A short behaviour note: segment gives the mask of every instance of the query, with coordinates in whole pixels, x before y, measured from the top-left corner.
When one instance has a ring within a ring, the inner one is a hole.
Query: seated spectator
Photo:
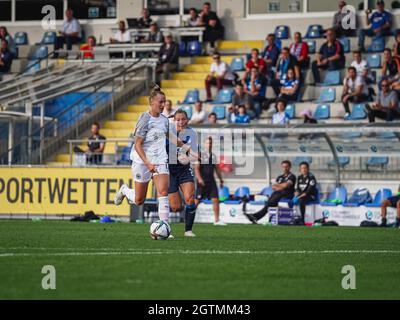
[[[302,36],[300,32],[295,32],[294,35],[294,40],[295,42],[290,45],[290,54],[294,56],[297,60],[300,68],[305,69],[309,67],[310,61],[309,52],[309,48],[307,42],[302,41]]]
[[[227,118],[229,124],[235,123],[237,112],[238,114],[238,106],[230,105],[228,109],[228,113]]]
[[[207,101],[212,101],[212,97],[211,88],[212,85],[216,85],[218,90],[218,91],[222,89],[224,85],[233,85],[234,75],[231,73],[229,65],[226,62],[222,61],[219,53],[215,52],[213,55],[213,62],[210,68],[210,73],[207,77],[205,81],[206,90],[207,94]]]
[[[359,32],[359,38],[358,43],[360,51],[365,51],[365,36],[374,37],[382,37],[392,35],[391,29],[392,21],[392,14],[385,10],[385,6],[384,1],[380,0],[376,2],[376,10],[370,17],[371,10],[366,10],[366,26],[372,25],[369,29],[361,29]]]
[[[367,105],[369,122],[371,123],[374,122],[376,117],[387,121],[391,121],[395,119],[400,117],[399,101],[397,93],[391,89],[389,80],[383,80],[381,86],[383,90],[379,91],[377,99],[375,103],[373,103],[371,107]]]
[[[297,101],[299,88],[300,84],[298,79],[296,79],[294,69],[290,68],[291,69],[288,69],[286,78],[283,80],[281,80],[281,84],[280,93],[278,97],[278,99],[283,99],[287,101],[287,102],[292,101]]]
[[[286,112],[285,111],[286,105],[287,107],[286,101],[282,100],[278,100],[276,107],[277,108],[277,112],[273,115],[272,120],[272,124],[280,125],[284,125],[289,124],[290,120],[290,119]]]
[[[119,20],[119,29],[115,34],[113,38],[110,38],[110,43],[113,44],[127,43],[131,43],[131,35],[130,31],[127,30],[126,27],[125,21],[121,20],[120,22]]]
[[[341,100],[343,104],[345,111],[345,117],[349,116],[350,112],[349,102],[360,103],[368,101],[369,97],[369,90],[364,78],[362,76],[358,76],[355,67],[349,67],[347,76],[343,79],[343,91]]]
[[[203,105],[201,101],[199,101],[195,103],[194,107],[194,111],[192,116],[189,122],[189,124],[202,124],[206,122],[207,120],[207,114],[203,109]]]
[[[138,20],[138,27],[141,28],[149,28],[151,23],[153,22],[153,21],[150,16],[150,12],[148,8],[143,8],[141,13],[141,17]]]
[[[147,43],[160,43],[164,41],[163,36],[161,32],[158,28],[158,26],[156,22],[152,22],[150,26],[150,31],[145,37],[142,41],[142,42]]]
[[[179,48],[177,43],[173,41],[172,34],[170,33],[166,33],[163,45],[162,45],[158,54],[159,64],[157,68],[157,73],[162,74],[162,78],[166,80],[170,78],[170,74],[178,69],[179,63]]]
[[[262,108],[262,104],[264,103],[266,95],[267,85],[267,80],[264,75],[260,74],[258,68],[254,66],[251,69],[250,74],[244,81],[244,92],[247,93],[252,103],[251,103],[254,107],[255,117],[258,119],[260,116]]]
[[[393,55],[396,57],[400,57],[400,31],[398,31],[395,36],[395,43],[393,47]]]
[[[7,40],[3,39],[2,39],[0,45],[1,43],[0,52],[0,79],[2,74],[9,73],[10,71],[11,66],[13,58],[12,54],[11,53],[8,48],[8,44]]]
[[[213,50],[215,50],[215,45],[216,41],[223,39],[224,35],[224,28],[221,23],[217,15],[214,11],[211,11],[211,5],[208,1],[203,4],[203,9],[200,14],[200,25],[205,27],[205,29],[203,37],[203,41]]]
[[[246,91],[245,93],[244,86],[246,86],[242,83],[237,83],[235,86],[235,87],[232,99],[232,106],[236,109],[241,105],[245,105],[250,104],[252,107],[252,100],[248,93]]]
[[[337,40],[333,29],[328,29],[326,32],[326,37],[327,41],[322,45],[316,57],[317,60],[312,63],[312,70],[315,82],[320,84],[321,80],[319,69],[328,70],[339,70],[345,67],[345,57],[344,53],[343,46],[340,41]]]
[[[216,113],[212,112],[208,115],[208,124],[215,124],[219,123],[217,121],[217,117]]]
[[[74,18],[72,9],[67,9],[65,15],[66,19],[63,24],[63,27],[61,31],[59,31],[59,36],[57,37],[57,41],[55,47],[55,51],[63,48],[65,43],[68,50],[72,50],[72,44],[78,44],[81,40],[82,36],[81,31],[81,27],[78,20]]]
[[[347,4],[345,1],[341,0],[338,4],[338,10],[334,15],[332,27],[336,34],[337,38],[344,37],[354,37],[356,34],[356,29],[348,28],[344,28],[343,25],[343,21],[347,21],[349,13],[348,12],[344,11],[343,13],[343,9]],[[351,11],[350,13],[353,17],[352,18],[356,19],[356,17]]]
[[[275,34],[272,33],[267,36],[267,40],[268,44],[265,48],[262,54],[262,58],[263,58],[266,64],[267,70],[267,77],[272,79],[274,70],[273,70],[277,63],[280,53],[280,51],[276,44],[275,39]]]
[[[250,123],[251,120],[249,115],[246,112],[246,108],[244,105],[240,105],[238,108],[238,113],[235,117],[235,123],[240,124],[246,124]]]
[[[173,121],[173,117],[175,113],[175,110],[173,108],[173,104],[171,100],[166,100],[165,103],[164,109],[162,113],[163,115]]]
[[[94,55],[93,50],[96,45],[96,38],[93,36],[89,36],[86,44],[81,45],[80,50],[82,53],[84,59],[89,59],[87,60],[94,59]]]
[[[387,208],[389,207],[398,209],[397,210],[395,225],[396,227],[400,227],[400,186],[399,186],[397,194],[382,201],[381,206],[381,221],[382,219],[381,226],[386,228],[387,224]]]
[[[186,22],[188,27],[196,27],[200,26],[201,22],[201,18],[200,18],[196,9],[194,8],[190,8],[189,11],[189,16]]]
[[[293,204],[300,206],[301,220],[303,225],[305,221],[306,203],[317,200],[317,182],[315,176],[310,172],[309,168],[309,164],[307,162],[303,162],[299,164],[300,174],[297,178],[297,182],[293,200]]]
[[[17,48],[15,44],[14,40],[10,34],[9,34],[7,29],[5,26],[1,26],[0,29],[0,41],[4,39],[5,40],[7,41],[8,45],[8,49],[12,55],[13,59],[16,58],[17,58]]]
[[[258,68],[260,74],[264,75],[265,77],[267,74],[267,66],[265,60],[260,58],[259,55],[259,50],[256,48],[255,48],[251,50],[251,57],[246,64],[246,70],[245,77],[247,77],[249,75],[251,68],[256,67]]]
[[[277,97],[280,95],[280,90],[282,85],[282,81],[285,81],[289,69],[293,69],[295,72],[295,78],[300,80],[301,75],[300,70],[297,59],[291,54],[288,47],[283,48],[279,59],[277,63],[275,78],[271,81],[271,85]]]
[[[400,58],[392,56],[392,51],[388,48],[386,48],[383,53],[383,57],[382,74],[382,80],[384,79],[388,80],[390,85],[394,83],[399,81],[400,77]]]
[[[100,126],[98,122],[94,122],[91,127],[91,135],[88,139],[87,147],[88,145],[87,151],[84,151],[78,147],[74,147],[74,152],[79,153],[86,153],[86,162],[89,164],[101,164],[103,160],[103,155],[105,147],[105,143],[106,137],[102,136],[99,132]]]
[[[350,65],[355,68],[358,76],[360,76],[364,78],[367,84],[369,84],[373,82],[373,80],[370,73],[370,68],[367,61],[364,59],[362,59],[362,55],[360,51],[354,51],[353,54],[353,61]]]

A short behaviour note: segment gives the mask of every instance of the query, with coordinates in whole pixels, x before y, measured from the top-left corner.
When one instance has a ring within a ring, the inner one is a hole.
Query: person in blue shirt
[[[295,56],[290,53],[290,49],[287,47],[283,48],[279,59],[276,66],[276,73],[274,77],[271,81],[271,85],[274,91],[276,96],[280,96],[279,95],[281,91],[282,81],[285,81],[287,75],[288,69],[293,69],[295,73],[295,78],[301,82],[301,74],[299,64]]]
[[[245,79],[243,84],[244,88],[244,92],[248,94],[249,98],[251,99],[251,103],[254,107],[255,117],[258,119],[261,113],[262,105],[265,100],[267,85],[267,79],[263,75],[259,73],[259,69],[256,67],[252,67],[249,76]]]
[[[392,14],[385,10],[385,6],[384,1],[378,0],[376,3],[376,7],[377,11],[376,11],[370,16],[371,11],[369,10],[366,11],[366,26],[372,25],[369,29],[361,29],[359,33],[359,38],[358,43],[360,51],[365,51],[365,36],[374,37],[381,37],[388,36],[392,35],[391,27],[392,23]]]
[[[294,69],[290,68],[291,69],[288,69],[286,78],[283,80],[281,80],[281,84],[282,84],[278,98],[279,99],[283,99],[287,101],[297,101],[298,94],[299,88],[299,80],[295,77],[295,73]]]
[[[246,113],[246,109],[244,105],[240,105],[238,109],[238,113],[235,118],[235,123],[240,124],[245,124],[250,123],[250,118]]]
[[[275,67],[280,54],[280,49],[277,47],[275,39],[275,35],[271,33],[271,34],[268,35],[266,41],[267,39],[268,44],[265,48],[262,54],[262,57],[266,63],[267,71],[267,76],[272,79],[273,73],[273,72],[272,68]]]
[[[7,40],[3,39],[0,44],[0,80],[1,78],[1,74],[8,73],[10,72],[11,65],[12,63],[13,57],[11,53],[8,48],[8,44]]]

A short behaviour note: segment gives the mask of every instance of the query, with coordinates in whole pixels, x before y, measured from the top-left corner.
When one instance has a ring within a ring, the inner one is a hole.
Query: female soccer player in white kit
[[[132,161],[132,172],[135,184],[135,189],[130,189],[127,185],[123,184],[115,196],[114,203],[119,206],[126,196],[130,204],[140,205],[144,203],[146,196],[149,182],[152,178],[156,189],[158,198],[158,212],[160,220],[168,221],[170,209],[168,197],[169,181],[169,177],[168,156],[166,146],[169,128],[169,121],[162,113],[166,99],[165,95],[158,87],[150,92],[149,103],[149,111],[141,115],[137,123],[134,134],[134,143],[130,157]]]

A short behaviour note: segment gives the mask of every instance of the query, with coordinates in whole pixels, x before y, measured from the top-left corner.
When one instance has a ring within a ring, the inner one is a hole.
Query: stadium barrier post
[[[14,140],[13,142],[14,130],[14,120],[12,119],[10,119],[9,126],[9,142],[8,151],[9,149],[8,158],[8,164],[11,165],[12,165],[13,155],[13,148]]]

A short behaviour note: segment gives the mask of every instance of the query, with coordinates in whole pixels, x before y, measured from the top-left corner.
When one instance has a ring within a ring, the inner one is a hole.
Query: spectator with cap
[[[345,28],[343,27],[343,23],[348,21],[350,17],[350,19],[356,19],[356,15],[352,11],[348,12],[347,10],[343,10],[344,8],[347,4],[345,1],[341,0],[338,3],[338,10],[334,15],[332,27],[335,32],[337,37],[339,38],[344,36],[347,37],[351,37],[355,36],[357,28],[354,29],[350,28]],[[351,17],[348,16],[351,15]]]
[[[115,36],[110,38],[110,43],[114,44],[125,43],[131,43],[132,39],[131,38],[131,34],[126,28],[126,26],[125,21],[121,20],[118,24],[119,30],[113,35]]]
[[[157,23],[156,22],[152,22],[150,26],[150,31],[145,37],[142,41],[142,42],[147,43],[160,43],[164,41],[163,36],[161,32],[158,27]]]
[[[233,85],[234,76],[230,70],[229,65],[225,62],[221,60],[221,56],[218,52],[214,52],[212,57],[213,61],[210,68],[210,72],[207,76],[205,80],[205,84],[207,96],[207,101],[212,101],[211,86],[216,85],[219,92],[223,87],[225,85]]]
[[[381,84],[382,89],[379,91],[378,96],[376,102],[372,104],[372,106],[367,105],[368,115],[369,121],[370,123],[375,122],[375,118],[377,117],[384,120],[389,121],[400,118],[400,114],[398,94],[393,90],[391,88],[389,80],[384,79]]]
[[[289,50],[290,48],[290,54],[294,56],[297,60],[300,68],[304,69],[308,68],[310,63],[309,50],[308,44],[302,40],[302,36],[300,32],[295,32],[294,35],[294,43],[291,44]]]
[[[162,79],[167,80],[165,79],[170,79],[171,72],[176,71],[179,65],[179,48],[177,43],[173,41],[172,34],[168,32],[165,35],[164,43],[160,48],[158,55],[159,63],[157,69],[157,73],[162,75]]]
[[[151,23],[153,22],[152,18],[150,16],[150,12],[148,8],[143,8],[141,13],[141,17],[138,20],[138,27],[141,28],[149,28]]]
[[[57,37],[57,41],[55,47],[55,51],[63,48],[66,43],[67,50],[72,50],[72,45],[79,43],[82,39],[81,27],[79,22],[75,17],[74,19],[73,10],[69,8],[66,10],[65,15],[66,18],[63,24],[63,27],[61,31],[59,31],[59,36]]]
[[[11,65],[12,63],[13,57],[11,53],[8,48],[8,44],[7,40],[3,39],[0,42],[1,47],[0,48],[0,80],[2,74],[5,74],[10,72]]]
[[[359,38],[358,43],[360,51],[365,51],[365,36],[374,37],[381,37],[393,35],[391,29],[392,23],[392,14],[385,10],[385,3],[381,0],[376,1],[376,11],[370,16],[372,10],[366,10],[366,26],[372,25],[369,29],[361,29],[359,33]]]
[[[268,34],[267,39],[266,39],[268,43],[264,50],[262,54],[262,58],[263,58],[266,64],[267,70],[267,74],[268,78],[272,78],[273,76],[273,72],[278,60],[280,54],[280,50],[277,46],[275,40],[275,34],[271,33],[272,34]]]

